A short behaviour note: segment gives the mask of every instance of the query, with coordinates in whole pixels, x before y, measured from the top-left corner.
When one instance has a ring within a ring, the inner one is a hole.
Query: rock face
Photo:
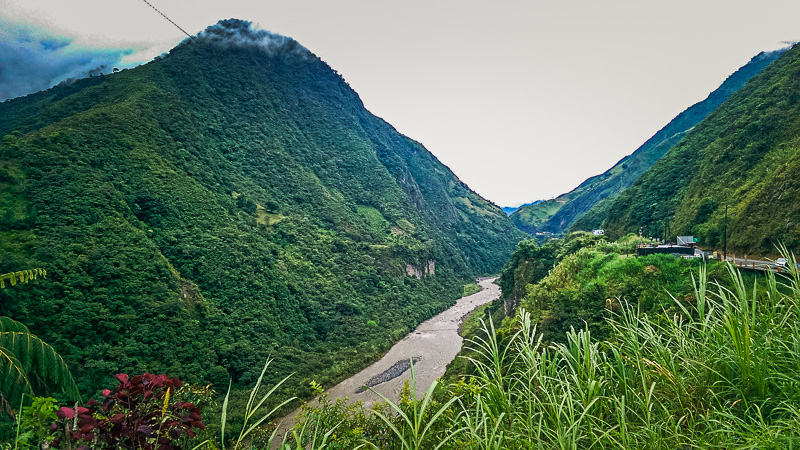
[[[273,376],[295,372],[298,385],[307,374],[324,384],[364,365],[406,331],[456,299],[466,278],[498,271],[522,235],[499,208],[473,192],[427,150],[369,112],[343,78],[295,40],[252,28],[248,22],[229,20],[217,24],[147,65],[110,75],[86,79],[0,104],[0,231],[0,269],[47,268],[48,281],[26,289],[0,291],[0,313],[20,319],[69,358],[75,375],[91,393],[114,373],[157,370],[197,382],[253,382],[268,355],[275,358]],[[407,263],[420,280],[409,280]]]
[[[416,267],[410,264],[406,264],[406,275],[418,278],[422,278],[429,275],[435,275],[435,261],[429,260],[425,266],[421,268]]]

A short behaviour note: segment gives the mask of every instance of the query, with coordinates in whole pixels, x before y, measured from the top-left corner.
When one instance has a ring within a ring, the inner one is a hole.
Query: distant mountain
[[[418,323],[451,304],[474,275],[497,273],[522,236],[501,209],[473,192],[427,150],[369,112],[343,78],[295,40],[251,28],[250,23],[231,19],[216,24],[149,64],[0,103],[0,241],[0,273],[41,266],[49,273],[44,281],[0,293],[0,313],[22,321],[65,356],[85,393],[107,386],[111,375],[122,372],[162,372],[202,384],[253,383],[267,357],[275,358],[269,376],[272,380],[296,372],[290,383],[298,394],[307,395],[309,378],[327,385],[366,365]]]
[[[760,53],[730,76],[704,100],[686,109],[630,155],[624,158],[604,173],[590,178],[571,191],[548,201],[532,206],[521,208],[510,216],[512,221],[521,230],[531,233],[542,231],[560,234],[570,229],[590,230],[598,227],[603,218],[602,203],[594,213],[583,216],[591,209],[605,200],[615,198],[682,139],[690,129],[699,123],[720,105],[733,93],[740,89],[753,77],[778,58],[786,49]]]
[[[800,246],[800,112],[800,47],[795,46],[755,77],[688,133],[684,139],[608,206],[603,225],[609,235],[616,236],[642,228],[646,235],[661,235],[668,221],[671,236],[684,234],[698,236],[700,245],[721,249],[725,230],[728,234],[728,249],[739,254],[777,254],[776,245],[784,244],[797,253]]]
[[[510,207],[502,207],[501,209],[508,215],[512,214],[512,213],[520,208],[528,206],[530,206],[538,204],[544,201],[545,200],[537,200],[535,201],[530,203],[526,203],[518,206]]]

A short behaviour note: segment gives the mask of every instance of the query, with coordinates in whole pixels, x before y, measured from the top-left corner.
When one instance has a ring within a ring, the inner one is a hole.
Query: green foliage
[[[481,290],[480,286],[476,283],[470,283],[464,285],[463,290],[462,297],[466,297],[474,294],[481,291]]]
[[[753,77],[778,58],[783,51],[761,53],[730,76],[704,100],[693,105],[677,116],[631,154],[621,160],[606,172],[588,179],[571,191],[556,198],[537,205],[524,207],[510,216],[512,222],[521,229],[530,233],[541,231],[563,234],[568,230],[590,230],[599,228],[606,213],[606,207],[600,203],[607,203],[617,197],[675,145],[695,126],[716,109],[730,96],[741,88]]]
[[[388,425],[371,411],[377,411],[385,415],[389,413],[389,406],[384,403],[378,403],[371,410],[367,410],[360,401],[352,405],[345,399],[330,400],[327,394],[317,390],[319,396],[317,405],[312,407],[307,404],[302,406],[298,422],[292,431],[291,437],[283,443],[282,450],[288,450],[293,448],[306,449],[346,450],[364,447],[364,436],[370,436],[373,442],[383,448],[391,448],[392,434]]]
[[[35,386],[39,391],[45,386],[57,389],[69,397],[75,399],[79,399],[80,395],[70,372],[63,358],[55,351],[53,347],[34,335],[21,323],[7,317],[0,316],[0,397],[6,405],[10,402],[14,402],[25,394],[32,394]]]
[[[23,432],[17,436],[16,442],[19,447],[26,448],[41,448],[46,445],[53,441],[53,434],[50,429],[51,424],[57,420],[56,413],[58,409],[56,398],[48,397],[33,397],[30,405],[23,407],[19,419],[19,427]]]
[[[470,358],[477,369],[473,375],[448,385],[436,401],[449,406],[434,425],[441,440],[433,440],[427,448],[465,449],[548,448],[589,449],[614,448],[793,448],[800,439],[799,388],[795,375],[800,356],[795,347],[800,340],[800,274],[794,265],[788,277],[778,279],[772,274],[751,286],[732,266],[724,266],[725,283],[709,281],[714,276],[701,267],[691,286],[691,294],[672,296],[673,312],[644,313],[634,305],[623,301],[608,319],[610,331],[606,340],[598,340],[591,330],[571,328],[562,342],[547,345],[536,327],[535,316],[521,308],[516,315],[516,332],[500,340],[491,320],[484,323],[482,337],[467,342],[475,351]],[[413,448],[413,434],[392,433],[403,438],[387,443],[385,430],[371,430],[359,436],[368,445],[378,438],[385,448]],[[413,419],[398,412],[394,422],[391,418],[385,423],[412,429]],[[348,418],[338,410],[336,434],[348,435]],[[599,250],[583,249],[572,256]],[[317,419],[328,420],[323,413]]]
[[[116,373],[167,372],[189,382],[211,383],[220,390],[233,378],[232,402],[239,402],[239,393],[258,379],[261,363],[270,355],[276,359],[263,382],[276,383],[291,372],[299,373],[280,387],[275,397],[308,396],[307,376],[329,386],[371,362],[418,323],[450,305],[460,296],[464,282],[480,274],[497,272],[521,236],[500,210],[470,190],[429,152],[365,110],[358,97],[332,69],[312,54],[191,40],[150,64],[109,76],[65,86],[0,104],[0,147],[0,273],[20,267],[43,267],[51,282],[24,290],[0,291],[0,313],[27,323],[66,358],[83,393],[89,394]],[[406,275],[407,265],[426,274],[420,280]]]
[[[775,254],[775,243],[784,242],[791,250],[800,246],[800,230],[797,226],[797,217],[800,212],[797,202],[786,200],[795,197],[800,189],[800,160],[797,150],[800,140],[796,125],[800,114],[798,91],[800,87],[797,71],[800,66],[800,48],[793,48],[759,74],[698,125],[677,145],[609,206],[604,228],[606,232],[616,236],[643,228],[646,236],[661,236],[668,220],[672,234],[698,236],[702,245],[717,249],[722,247],[726,228],[728,235],[728,251],[755,256]]]
[[[42,269],[33,269],[0,274],[0,289],[5,288],[5,282],[8,281],[13,287],[18,283],[26,283],[40,276],[46,276],[46,271]]]
[[[272,361],[268,359],[265,363],[260,375],[250,393],[249,398],[243,412],[244,417],[239,435],[233,443],[232,449],[235,450],[245,445],[248,441],[250,434],[269,418],[275,414],[280,408],[294,400],[294,398],[285,400],[265,413],[265,404],[273,394],[289,377],[288,376],[273,386],[259,399],[262,381],[269,366]],[[231,391],[230,385],[222,407],[220,437],[221,448],[224,450],[228,442],[225,440],[225,431],[227,424],[229,399]],[[267,442],[270,447],[274,437],[274,432]]]
[[[619,311],[621,301],[635,304],[640,311],[653,314],[663,311],[669,315],[676,310],[671,295],[681,299],[692,294],[691,276],[700,264],[699,260],[689,260],[667,255],[652,255],[644,257],[627,257],[616,252],[629,247],[627,243],[615,243],[583,248],[565,257],[540,282],[525,285],[525,295],[520,302],[521,306],[527,309],[535,319],[546,341],[565,342],[567,333],[572,329],[588,329],[596,338],[605,339],[610,331],[608,319],[612,311]],[[713,278],[718,281],[722,276],[718,265],[712,263]]]
[[[556,198],[531,205],[523,206],[512,213],[509,218],[514,225],[521,230],[531,234],[544,230],[548,220],[560,210],[569,199],[569,194],[565,194]]]
[[[501,287],[503,297],[513,302],[519,301],[525,294],[527,284],[534,284],[546,276],[549,272],[560,260],[584,247],[592,246],[603,240],[604,236],[597,236],[584,232],[569,233],[564,239],[552,239],[539,247],[534,239],[520,242],[511,257],[504,267],[496,283]]]

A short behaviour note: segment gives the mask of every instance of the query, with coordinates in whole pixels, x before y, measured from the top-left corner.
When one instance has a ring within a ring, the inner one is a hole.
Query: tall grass
[[[723,284],[709,282],[705,270],[701,269],[694,280],[694,297],[674,299],[677,313],[646,315],[624,302],[610,320],[612,334],[607,341],[595,341],[588,330],[570,330],[565,344],[544,344],[529,312],[520,309],[516,318],[516,333],[499,339],[492,320],[482,324],[482,334],[467,343],[475,370],[472,376],[449,386],[450,393],[440,398],[434,414],[424,412],[433,403],[432,389],[411,409],[392,406],[378,415],[396,437],[390,442],[383,440],[381,448],[524,449],[589,449],[800,448],[800,275],[793,261],[786,276],[767,273],[763,282],[748,286],[734,267],[728,266],[729,281]],[[435,441],[426,440],[432,422],[438,422]],[[376,449],[375,436],[364,435],[362,442]]]
[[[478,355],[471,359],[478,369],[474,378],[479,393],[458,403],[464,408],[461,417],[476,448],[488,448],[501,435],[508,448],[709,448],[782,448],[800,443],[800,324],[797,307],[800,294],[797,269],[792,266],[788,277],[778,279],[768,272],[764,283],[747,286],[738,271],[729,265],[730,285],[710,284],[703,269],[698,274],[693,302],[674,299],[681,314],[646,316],[627,303],[611,320],[612,336],[606,342],[595,342],[588,331],[569,331],[566,343],[543,347],[527,312],[518,313],[519,331],[502,347],[496,340],[492,322],[484,325],[484,337],[468,344]],[[481,417],[485,424],[474,423]]]

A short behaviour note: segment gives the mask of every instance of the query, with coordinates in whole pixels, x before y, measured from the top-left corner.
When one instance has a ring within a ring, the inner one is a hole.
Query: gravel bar
[[[389,381],[400,376],[411,367],[412,362],[415,364],[423,359],[421,356],[416,356],[409,359],[403,359],[396,362],[390,367],[381,373],[372,377],[363,385],[354,392],[358,394],[366,391],[368,387],[373,387],[385,382]]]

